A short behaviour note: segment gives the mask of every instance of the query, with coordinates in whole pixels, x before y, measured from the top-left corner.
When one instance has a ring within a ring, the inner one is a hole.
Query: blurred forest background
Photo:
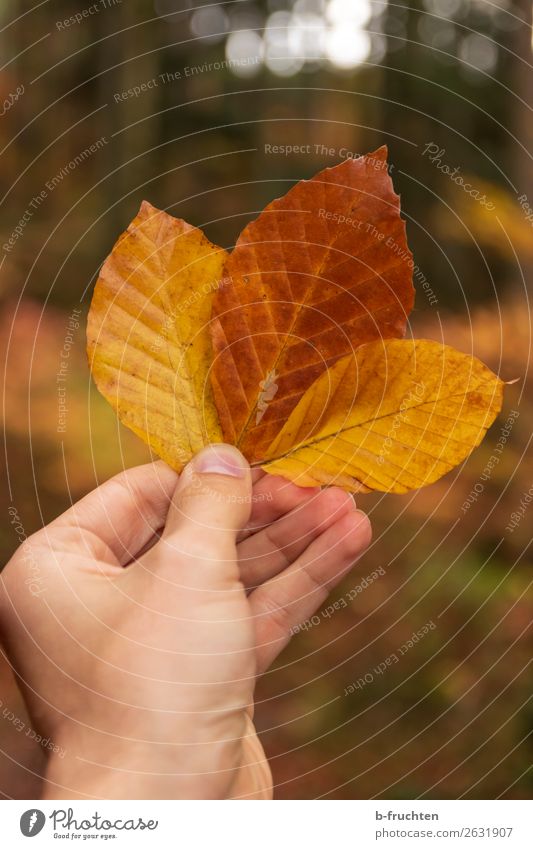
[[[510,532],[506,528],[532,483],[530,442],[533,400],[528,372],[531,343],[529,300],[533,262],[531,209],[533,205],[531,0],[263,0],[203,3],[198,0],[98,0],[94,4],[61,0],[36,4],[6,0],[0,6],[0,132],[1,244],[0,345],[4,353],[3,416],[8,485],[3,488],[0,539],[4,562],[23,539],[111,474],[148,458],[144,445],[122,427],[90,382],[85,355],[85,320],[97,269],[144,199],[205,229],[212,241],[231,248],[243,226],[272,198],[348,153],[364,153],[386,142],[415,260],[435,297],[419,286],[411,332],[448,342],[480,357],[514,385],[507,388],[502,414],[483,444],[464,466],[427,490],[407,496],[362,496],[359,504],[371,513],[375,538],[370,552],[332,598],[335,602],[379,566],[384,572],[345,607],[300,635],[259,686],[257,720],[273,767],[277,798],[527,798],[533,793],[531,674],[531,512]],[[0,683],[0,791],[7,797],[34,796],[42,758],[2,712],[7,707],[23,718],[25,711],[6,667]],[[436,627],[383,675],[345,697],[344,689],[393,654],[414,632],[432,620]],[[57,376],[66,338],[69,346],[66,427],[58,429]],[[487,475],[484,468],[503,437],[500,463]],[[478,194],[468,195],[449,172],[462,175]],[[272,152],[272,145],[307,146],[288,155]],[[9,508],[15,507],[23,530],[15,531]],[[27,764],[19,764],[21,743],[27,747]],[[520,412],[505,429],[511,410]]]

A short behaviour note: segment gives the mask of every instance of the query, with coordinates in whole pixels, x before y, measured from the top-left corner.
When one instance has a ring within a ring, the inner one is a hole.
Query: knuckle
[[[268,619],[277,629],[281,633],[285,635],[290,635],[290,631],[292,623],[290,612],[286,605],[278,603],[276,600],[269,596],[266,596],[262,599],[259,611],[259,617]]]
[[[316,597],[318,597],[323,600],[327,597],[329,583],[318,574],[315,574],[315,571],[312,566],[307,566],[302,571],[303,576],[305,577],[306,589],[305,595]]]
[[[193,507],[199,502],[211,498],[213,494],[211,489],[200,482],[195,479],[175,493],[172,507],[176,512],[186,514],[189,512],[188,508]]]
[[[358,556],[367,549],[370,544],[372,537],[372,529],[370,521],[367,515],[359,511],[356,511],[346,517],[340,531],[336,545],[338,546],[339,554],[344,557],[353,558]]]
[[[204,565],[231,557],[232,551],[226,553],[223,541],[212,532],[193,525],[189,527],[180,529],[179,533],[172,534],[160,541],[156,547],[158,556],[168,559],[168,545],[171,549],[171,554],[178,557],[183,563],[196,561]]]
[[[195,559],[202,560],[209,556],[215,547],[209,543],[209,535],[202,533],[202,529],[192,529],[186,532],[182,532],[174,541],[181,554],[188,559]]]
[[[369,546],[372,540],[372,526],[369,517],[364,513],[358,510],[356,513],[358,520],[356,524],[356,533],[352,534],[353,539],[358,541],[358,550],[364,550]]]
[[[110,478],[105,485],[111,493],[116,492],[117,496],[123,496],[125,492],[129,497],[138,495],[138,489],[135,477],[133,473],[134,470],[124,470]]]

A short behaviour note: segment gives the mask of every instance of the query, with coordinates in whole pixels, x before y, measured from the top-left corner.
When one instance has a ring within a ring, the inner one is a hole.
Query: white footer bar
[[[2,825],[2,845],[9,848],[21,846],[47,847],[68,844],[127,847],[132,846],[167,846],[206,849],[335,849],[366,849],[371,846],[444,849],[448,847],[487,847],[491,849],[533,849],[532,804],[528,801],[355,801],[206,802],[160,801],[68,802],[4,801],[0,810]]]

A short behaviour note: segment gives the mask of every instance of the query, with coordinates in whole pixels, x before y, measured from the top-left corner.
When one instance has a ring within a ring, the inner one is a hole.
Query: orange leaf
[[[308,386],[326,369],[361,344],[381,338],[401,337],[405,331],[407,317],[413,305],[412,258],[406,242],[405,225],[399,214],[399,198],[394,192],[387,168],[385,146],[371,154],[324,170],[310,180],[300,182],[283,197],[270,203],[259,217],[245,228],[226,264],[222,283],[213,300],[212,334],[215,356],[212,373],[214,394],[225,439],[237,445],[250,461],[260,461]]]

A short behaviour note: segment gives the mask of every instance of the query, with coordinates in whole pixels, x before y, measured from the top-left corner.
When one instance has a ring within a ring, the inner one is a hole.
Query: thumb
[[[224,444],[215,444],[207,447],[194,457],[181,474],[170,506],[163,538],[170,542],[175,538],[179,548],[186,550],[192,545],[193,549],[200,549],[209,557],[233,558],[235,554],[236,535],[249,519],[251,508],[251,472],[247,461],[235,447]]]

